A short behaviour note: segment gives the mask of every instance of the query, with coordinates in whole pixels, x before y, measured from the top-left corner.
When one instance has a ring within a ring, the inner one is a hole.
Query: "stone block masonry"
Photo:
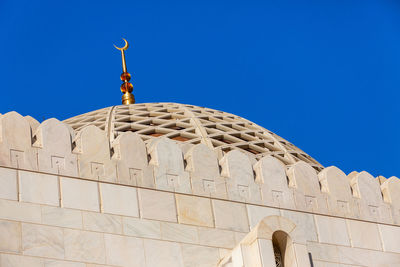
[[[345,174],[336,167],[328,167],[319,172],[302,160],[287,167],[274,157],[267,156],[255,161],[239,150],[218,155],[202,144],[183,147],[174,141],[163,137],[145,143],[133,133],[125,133],[110,141],[102,130],[90,125],[76,133],[67,125],[54,119],[46,121],[35,128],[32,121],[12,112],[0,116],[0,267],[34,266],[46,267],[65,266],[79,267],[170,266],[270,266],[275,263],[273,246],[281,242],[280,232],[286,234],[285,266],[310,266],[309,252],[315,266],[400,266],[400,210],[399,206],[400,184],[399,178],[378,179],[365,172]]]

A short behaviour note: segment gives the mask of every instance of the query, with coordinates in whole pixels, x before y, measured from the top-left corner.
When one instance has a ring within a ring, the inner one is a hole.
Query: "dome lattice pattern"
[[[142,103],[144,104],[122,105],[109,107],[73,117],[63,121],[77,131],[88,125],[94,125],[107,132],[111,142],[121,133],[129,131],[137,133],[145,142],[161,135],[180,142],[194,144],[203,143],[213,149],[217,149],[223,152],[227,152],[233,149],[238,149],[255,158],[260,158],[266,155],[270,155],[289,165],[301,160],[307,162],[317,170],[321,170],[323,166],[297,147],[268,130],[245,119],[235,115],[220,111],[196,106],[172,103]]]

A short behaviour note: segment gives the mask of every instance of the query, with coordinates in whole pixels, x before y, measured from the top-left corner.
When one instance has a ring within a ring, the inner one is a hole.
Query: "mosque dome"
[[[306,162],[318,171],[322,170],[323,166],[296,146],[270,131],[254,123],[236,115],[212,109],[190,105],[174,103],[139,103],[141,104],[119,105],[109,107],[82,114],[63,121],[77,131],[89,125],[94,125],[105,131],[111,141],[124,132],[135,132],[146,142],[162,135],[183,144],[204,144],[220,153],[224,153],[234,149],[239,150],[256,159],[269,155],[278,159],[286,165],[291,165],[300,160]]]

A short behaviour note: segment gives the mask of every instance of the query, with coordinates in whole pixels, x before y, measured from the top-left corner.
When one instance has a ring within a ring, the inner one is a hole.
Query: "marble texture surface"
[[[102,199],[102,207],[104,212],[107,213],[121,215],[136,217],[139,217],[137,192],[136,188],[126,187],[128,186],[122,186],[110,184],[100,184],[100,192]]]
[[[161,224],[161,235],[162,239],[166,240],[171,241],[186,243],[190,243],[194,244],[198,243],[198,232],[197,227],[186,225],[173,223],[163,222]]]
[[[82,211],[64,208],[47,206],[42,206],[41,209],[42,219],[42,223],[48,225],[63,227],[69,228],[73,228],[82,229]]]
[[[214,220],[212,210],[211,201],[209,198],[205,198],[176,194],[176,203],[177,207],[178,219],[179,223],[195,225],[201,226],[214,227]]]
[[[181,246],[183,262],[183,267],[197,267],[216,266],[220,259],[218,249],[209,247],[182,244]]]
[[[314,216],[320,242],[324,243],[340,245],[346,246],[350,246],[350,242],[347,229],[346,222],[344,219],[328,217],[324,216]]]
[[[64,241],[63,230],[56,227],[28,224],[22,223],[22,247],[24,255],[38,256],[45,257],[61,259],[65,258],[64,257]]]
[[[184,267],[183,262],[181,249],[179,244],[171,242],[160,241],[156,240],[144,240],[145,255],[146,261],[147,266],[160,267]]]
[[[42,217],[41,210],[41,206],[33,204],[6,200],[0,200],[0,219],[4,219],[18,221],[37,223],[41,223]]]
[[[382,242],[376,242],[380,240],[380,235],[379,230],[377,225],[373,223],[362,222],[353,220],[346,220],[348,226],[351,243],[353,247],[369,249],[374,250],[382,250]]]
[[[247,215],[246,207],[244,204],[231,202],[227,201],[213,200],[212,202],[213,206],[215,221],[216,228],[245,232],[249,231],[249,225]]]
[[[124,234],[129,235],[127,236],[141,237],[146,238],[161,239],[161,223],[160,221],[141,219],[124,217],[123,220],[123,224]]]
[[[22,235],[21,230],[21,223],[17,222],[6,221],[0,220],[0,251],[7,252],[17,253],[21,253],[22,249],[21,238]]]
[[[19,171],[20,184],[21,200],[27,202],[57,206],[59,206],[60,202],[58,180],[57,176],[23,171]]]
[[[83,212],[83,221],[82,219],[83,225],[83,229],[93,231],[107,233],[122,234],[123,230],[122,223],[122,217],[114,215],[98,213],[94,212]]]
[[[150,219],[173,222],[177,222],[177,218],[175,200],[174,194],[166,192],[155,191],[153,190],[139,189],[139,199],[141,214],[141,218]]]
[[[65,255],[65,259],[83,262],[100,263],[105,263],[105,253],[104,234],[100,233],[91,232],[78,230],[64,229],[64,239]]]
[[[126,237],[117,235],[105,234],[104,236],[105,242],[106,258],[107,264],[111,265],[131,267],[138,267],[145,266],[144,243],[142,239],[131,237]]]
[[[1,182],[0,191],[0,199],[18,200],[18,193],[17,186],[18,188],[17,179],[17,171],[14,169],[0,168],[0,184]]]
[[[24,266],[35,267],[44,267],[44,260],[41,258],[32,257],[28,256],[24,256],[12,254],[0,254],[0,266],[9,267],[20,267]]]
[[[100,207],[99,197],[98,184],[95,182],[76,179],[71,179],[62,177],[61,180],[62,202],[62,207],[77,209],[93,211],[99,211]]]

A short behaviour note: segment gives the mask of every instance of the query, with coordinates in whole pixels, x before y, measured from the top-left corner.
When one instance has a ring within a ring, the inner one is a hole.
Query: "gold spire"
[[[123,38],[121,39],[123,39],[125,43],[124,47],[120,48],[114,45],[115,48],[121,51],[122,61],[122,66],[123,72],[120,77],[123,82],[123,83],[120,88],[122,93],[123,93],[122,98],[122,104],[126,105],[133,104],[135,103],[135,99],[132,93],[133,89],[133,85],[128,81],[131,79],[131,75],[127,72],[127,70],[124,51],[128,49],[129,45],[129,43]]]

